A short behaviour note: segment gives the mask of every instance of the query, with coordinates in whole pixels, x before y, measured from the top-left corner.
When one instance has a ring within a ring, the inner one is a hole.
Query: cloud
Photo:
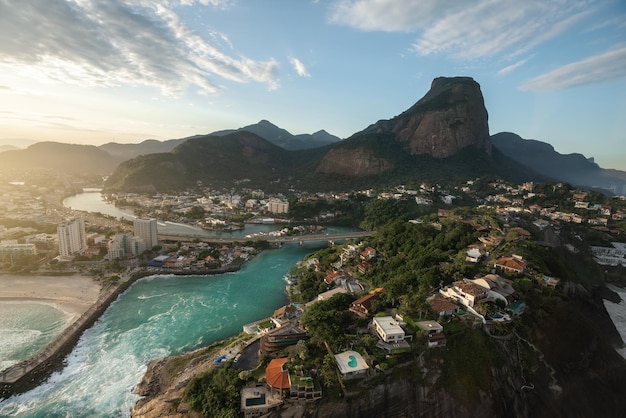
[[[512,72],[526,63],[532,57],[528,57],[518,61],[515,63],[505,67],[496,72],[498,76],[503,76],[508,74]]]
[[[419,55],[446,54],[459,59],[473,59],[491,56],[504,52],[518,55],[541,43],[562,33],[590,12],[589,4],[580,0],[563,0],[556,2],[547,2],[543,0],[528,0],[514,3],[497,0],[481,0],[470,2],[451,0],[343,0],[330,9],[329,22],[367,31],[407,32],[416,33],[417,37],[412,49]]]
[[[289,60],[290,62],[293,66],[298,75],[302,77],[310,77],[310,75],[307,70],[305,66],[301,61],[296,58],[290,58]]]
[[[626,76],[626,46],[623,46],[588,58],[583,60],[565,65],[529,80],[520,86],[520,90],[529,91],[559,90],[572,87],[598,83],[608,81]]]
[[[176,14],[177,7],[195,4],[225,8],[233,1],[215,0],[164,0],[158,1],[136,0],[70,0],[66,1],[34,0],[23,0],[17,3],[0,0],[0,63],[20,73],[27,72],[41,79],[91,86],[141,85],[157,87],[166,95],[181,95],[188,87],[194,87],[202,94],[215,94],[221,90],[221,78],[238,82],[262,82],[274,89],[277,85],[278,63],[273,59],[260,61],[238,56],[216,39],[227,40],[225,36],[211,35],[209,39],[204,38],[185,25]]]

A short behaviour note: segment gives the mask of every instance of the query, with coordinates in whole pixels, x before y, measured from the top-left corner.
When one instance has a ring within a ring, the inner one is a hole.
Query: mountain
[[[403,113],[389,120],[381,120],[333,147],[317,168],[317,173],[346,175],[356,177],[378,175],[396,170],[401,163],[410,163],[410,156],[429,156],[445,164],[444,160],[468,148],[472,148],[478,151],[478,155],[487,159],[491,158],[491,146],[488,124],[488,116],[479,84],[469,77],[458,77],[448,78],[440,77],[432,81],[431,88],[424,97]],[[418,164],[422,162],[417,159],[413,159]]]
[[[301,151],[287,151],[255,134],[247,131],[236,131],[222,136],[209,135],[190,138],[168,153],[142,155],[120,164],[107,181],[105,187],[109,190],[117,190],[141,192],[170,191],[180,190],[202,184],[218,187],[229,187],[236,183],[245,183],[253,187],[263,186],[268,191],[274,184],[276,188],[286,187],[280,182],[306,177],[306,173],[313,171],[314,165],[325,152],[324,148]]]
[[[626,194],[626,172],[617,170],[602,169],[593,160],[577,153],[571,154],[560,154],[550,144],[536,140],[524,139],[514,133],[502,132],[492,136],[491,141],[494,147],[512,159],[551,179],[569,183],[573,185],[603,189],[618,194]]]
[[[473,79],[467,77],[435,78],[429,92],[413,106],[393,119],[380,121],[353,135],[349,139],[314,149],[289,150],[279,147],[276,143],[286,144],[294,136],[267,121],[232,131],[220,131],[211,135],[193,137],[168,153],[140,156],[119,166],[105,186],[112,190],[135,191],[167,191],[193,186],[198,183],[231,187],[233,182],[245,180],[253,185],[286,189],[292,187],[313,190],[343,189],[384,186],[417,181],[447,182],[489,175],[496,175],[516,181],[541,179],[537,174],[499,152],[492,150],[488,127],[488,117],[480,87]],[[321,130],[312,136],[328,138],[328,134]]]
[[[19,148],[12,145],[0,145],[0,152],[2,152],[12,150],[19,150]]]
[[[216,136],[223,136],[234,132],[245,131],[253,133],[282,148],[289,150],[301,150],[321,147],[341,141],[341,138],[334,136],[323,130],[318,131],[312,134],[304,134],[294,135],[286,130],[279,127],[266,120],[262,120],[257,123],[234,130],[227,130],[217,131],[210,134]]]
[[[116,166],[118,161],[109,154],[95,146],[87,145],[68,144],[52,142],[38,142],[25,149],[15,150],[10,150],[0,153],[0,169],[13,171],[39,169],[48,169],[70,174],[89,174],[108,175]]]
[[[161,141],[150,139],[137,144],[121,144],[112,142],[99,146],[99,148],[105,151],[121,162],[142,155],[168,152],[174,149],[175,147],[189,139],[190,138],[183,138],[179,139],[174,139],[163,141]]]

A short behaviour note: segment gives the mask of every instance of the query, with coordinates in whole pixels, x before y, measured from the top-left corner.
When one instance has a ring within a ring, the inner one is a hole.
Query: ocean
[[[296,245],[285,245],[281,249],[265,251],[243,267],[239,272],[213,276],[155,276],[140,280],[118,298],[95,324],[83,334],[75,348],[66,359],[67,364],[62,371],[54,373],[45,383],[28,392],[0,402],[0,417],[128,417],[132,406],[140,398],[131,392],[144,374],[148,362],[159,357],[185,352],[237,334],[242,331],[243,325],[271,315],[274,310],[287,302],[283,277],[296,262],[327,243],[309,243],[303,248]]]
[[[68,317],[63,311],[51,304],[43,303],[12,301],[0,301],[0,371],[23,360],[28,359],[40,351],[69,325],[68,321],[75,318]]]

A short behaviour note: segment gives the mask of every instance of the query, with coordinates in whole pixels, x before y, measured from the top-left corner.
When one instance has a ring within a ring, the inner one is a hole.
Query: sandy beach
[[[63,311],[68,315],[79,316],[90,308],[98,298],[101,286],[94,278],[80,275],[62,276],[31,276],[9,275],[0,274],[0,303],[22,301],[33,303],[45,303],[52,304]]]

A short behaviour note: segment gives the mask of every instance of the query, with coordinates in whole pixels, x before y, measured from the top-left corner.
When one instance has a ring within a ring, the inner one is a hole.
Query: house
[[[401,328],[399,324],[393,317],[389,316],[383,317],[375,317],[372,322],[374,326],[374,328],[380,339],[386,343],[394,343],[404,341],[405,337],[405,331]]]
[[[487,294],[486,289],[468,280],[454,282],[451,286],[447,286],[440,290],[440,294],[444,296],[457,301],[467,307],[472,307],[479,301],[485,298]]]
[[[360,258],[363,260],[370,260],[376,257],[376,251],[375,249],[371,247],[366,247],[360,254]]]
[[[344,380],[361,377],[367,374],[369,367],[367,363],[359,353],[351,350],[336,354],[334,356],[336,362],[340,372]]]
[[[324,280],[327,285],[329,285],[337,278],[341,275],[340,273],[335,271],[329,270],[327,270]]]
[[[472,282],[482,287],[487,291],[487,295],[495,299],[503,299],[506,305],[508,301],[515,292],[512,281],[504,278],[496,274],[488,274],[481,277],[476,277]]]
[[[241,390],[241,404],[240,409],[244,414],[244,418],[254,418],[262,416],[266,414],[273,409],[283,404],[283,400],[282,397],[271,393],[272,392],[265,387],[260,385],[256,385],[253,387],[246,387]]]
[[[282,391],[290,389],[291,384],[288,370],[284,366],[287,362],[289,358],[282,358],[272,359],[266,368],[266,382],[270,388],[273,394],[275,388],[282,395]]]
[[[377,293],[372,293],[374,294],[369,294],[364,296],[357,300],[352,303],[349,309],[352,312],[361,317],[366,317],[373,313],[371,312],[373,302],[378,301],[379,297]]]
[[[544,275],[539,281],[543,286],[546,286],[554,288],[557,286],[560,281],[560,279]]]
[[[424,332],[428,339],[428,348],[442,347],[446,345],[446,340],[445,335],[443,332],[443,327],[438,322],[430,320],[432,321],[420,321],[415,324]]]
[[[470,248],[470,249],[466,251],[466,261],[467,261],[474,263],[478,263],[482,257],[482,255],[479,249],[475,248]]]
[[[440,316],[449,316],[455,314],[458,310],[458,306],[446,299],[438,295],[434,295],[427,298],[427,302],[429,303],[431,310],[438,314]]]
[[[282,307],[274,311],[274,314],[272,315],[272,319],[276,324],[277,326],[281,326],[286,323],[302,314],[302,311],[298,308],[300,307],[293,304],[289,304]]]
[[[313,303],[317,301],[327,300],[329,299],[336,294],[343,293],[347,293],[347,290],[342,287],[337,287],[322,293],[318,295],[316,299],[308,303]]]
[[[357,265],[357,270],[360,274],[364,274],[368,272],[374,266],[369,262],[365,261],[360,263]]]
[[[523,273],[526,267],[527,263],[520,257],[515,255],[511,257],[501,257],[494,262],[494,267],[502,270],[507,272],[519,274]]]

